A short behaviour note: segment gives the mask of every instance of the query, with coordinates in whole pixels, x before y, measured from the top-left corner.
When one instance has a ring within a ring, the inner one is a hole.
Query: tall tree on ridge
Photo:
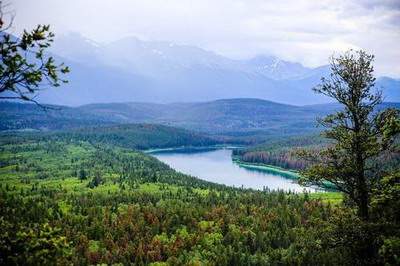
[[[370,195],[372,190],[382,176],[376,159],[384,153],[397,148],[394,141],[400,130],[399,109],[387,109],[381,112],[377,112],[376,108],[382,101],[382,95],[380,91],[374,91],[375,79],[373,75],[373,62],[374,56],[362,51],[355,51],[351,50],[331,60],[331,73],[329,78],[322,78],[321,84],[314,88],[315,92],[331,97],[341,104],[342,110],[327,116],[318,122],[327,129],[324,134],[327,138],[333,140],[333,144],[317,154],[301,154],[315,163],[311,167],[304,171],[301,182],[305,184],[316,184],[324,187],[334,184],[338,190],[346,194],[351,201],[357,206],[358,216],[365,221],[369,220]]]

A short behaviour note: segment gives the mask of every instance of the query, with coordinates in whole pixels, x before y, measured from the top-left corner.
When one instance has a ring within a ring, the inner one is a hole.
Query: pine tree
[[[86,180],[87,176],[86,177],[86,172],[85,171],[82,167],[79,172],[79,179],[82,180]]]
[[[323,78],[321,84],[313,89],[318,93],[325,95],[336,100],[342,107],[340,111],[329,115],[318,122],[327,129],[324,133],[326,138],[333,140],[333,144],[316,154],[301,154],[315,163],[303,173],[302,183],[315,184],[326,187],[334,184],[338,190],[346,194],[351,201],[357,206],[359,217],[366,222],[369,218],[370,193],[383,174],[379,170],[379,155],[394,149],[394,140],[399,133],[400,125],[398,109],[387,109],[381,112],[376,112],[376,107],[382,103],[382,95],[380,91],[374,89],[373,62],[374,56],[362,51],[351,51],[331,60],[331,73],[328,79]]]

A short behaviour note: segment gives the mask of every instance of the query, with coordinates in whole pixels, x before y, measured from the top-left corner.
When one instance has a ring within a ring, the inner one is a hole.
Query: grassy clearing
[[[314,193],[310,193],[309,196],[312,199],[317,199],[327,203],[334,204],[336,205],[341,203],[343,201],[343,197],[342,193],[338,192],[316,192]]]

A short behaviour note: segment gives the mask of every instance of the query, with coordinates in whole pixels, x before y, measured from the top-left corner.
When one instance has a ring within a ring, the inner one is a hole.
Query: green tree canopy
[[[376,160],[384,154],[392,152],[399,148],[394,144],[400,128],[399,109],[388,109],[378,112],[375,107],[382,102],[382,96],[380,91],[374,89],[373,62],[374,56],[362,51],[355,51],[351,50],[331,60],[331,73],[329,78],[323,78],[321,84],[313,89],[318,93],[331,97],[341,104],[341,110],[320,120],[320,124],[326,128],[324,135],[329,139],[333,140],[333,144],[316,154],[302,154],[314,164],[303,173],[302,183],[315,184],[322,186],[328,186],[333,183],[337,189],[346,194],[352,203],[356,205],[359,217],[365,220],[369,220],[369,212],[371,191],[377,184],[383,174],[383,166],[377,164],[385,160]]]

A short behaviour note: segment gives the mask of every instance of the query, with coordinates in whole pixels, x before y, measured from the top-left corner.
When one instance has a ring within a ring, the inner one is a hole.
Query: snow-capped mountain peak
[[[328,67],[309,68],[297,63],[284,60],[274,56],[261,55],[247,60],[234,60],[194,46],[176,44],[160,41],[144,41],[134,37],[127,38],[107,44],[97,44],[79,35],[70,34],[56,40],[53,49],[53,54],[63,56],[65,63],[71,67],[69,81],[64,90],[54,90],[55,95],[51,95],[53,90],[41,96],[46,102],[52,102],[53,97],[57,98],[59,104],[82,104],[90,102],[133,101],[157,101],[161,102],[182,101],[204,101],[223,98],[236,98],[241,97],[259,98],[293,104],[309,104],[327,101],[314,93],[310,89],[320,82],[320,78],[330,72]],[[397,101],[398,97],[398,88],[392,92],[387,90],[389,95],[396,95],[385,100]],[[383,85],[393,89],[399,83],[390,79]],[[83,92],[87,97],[82,97]]]

